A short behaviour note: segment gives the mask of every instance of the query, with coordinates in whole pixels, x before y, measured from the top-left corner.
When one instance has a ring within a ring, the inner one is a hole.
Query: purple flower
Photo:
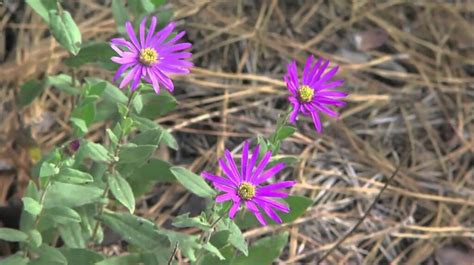
[[[118,69],[114,77],[114,82],[126,71],[130,69],[118,86],[122,89],[131,82],[131,92],[136,89],[142,78],[153,86],[156,93],[160,93],[160,84],[171,92],[174,90],[174,85],[168,74],[185,74],[189,73],[189,68],[194,65],[185,59],[189,58],[193,55],[189,52],[182,52],[192,46],[190,43],[175,43],[185,35],[184,30],[170,39],[168,39],[176,24],[172,22],[155,34],[155,29],[157,22],[157,17],[152,17],[151,23],[147,35],[145,31],[146,17],[142,20],[139,30],[139,39],[138,39],[130,22],[128,20],[125,25],[130,41],[120,38],[115,38],[111,40],[111,47],[116,51],[119,56],[110,58],[115,62],[122,65]]]
[[[275,210],[288,213],[289,209],[286,204],[272,199],[273,198],[284,198],[289,195],[280,189],[292,187],[296,181],[284,181],[266,185],[262,185],[265,181],[274,176],[285,167],[284,163],[279,163],[265,171],[265,167],[267,166],[272,155],[271,151],[268,151],[257,165],[257,159],[259,155],[259,145],[257,145],[253,151],[252,157],[249,160],[249,141],[246,141],[243,148],[240,172],[237,168],[236,164],[229,150],[225,150],[225,156],[219,160],[219,164],[224,173],[225,177],[218,176],[205,172],[202,173],[203,177],[212,182],[214,187],[224,193],[216,197],[216,202],[221,203],[227,201],[232,200],[233,204],[229,211],[229,216],[232,220],[241,206],[239,205],[244,205],[258,220],[262,225],[266,225],[267,223],[261,212],[263,210],[270,218],[279,223],[283,222],[277,214]]]
[[[324,73],[330,62],[329,60],[324,62],[324,58],[319,59],[313,67],[314,56],[312,54],[307,60],[302,74],[301,83],[298,77],[298,73],[296,61],[292,61],[287,68],[287,74],[284,78],[288,89],[292,95],[288,98],[293,106],[293,110],[290,116],[290,122],[294,123],[299,112],[306,116],[311,116],[315,127],[318,132],[322,132],[322,125],[319,117],[318,112],[323,112],[332,117],[338,117],[338,113],[327,107],[330,105],[341,107],[347,104],[339,99],[346,97],[348,93],[332,90],[343,84],[344,80],[337,80],[330,82],[328,81],[338,72],[338,65],[326,73]]]
[[[72,141],[69,144],[69,148],[72,153],[74,153],[79,149],[80,145],[80,140],[76,139]]]

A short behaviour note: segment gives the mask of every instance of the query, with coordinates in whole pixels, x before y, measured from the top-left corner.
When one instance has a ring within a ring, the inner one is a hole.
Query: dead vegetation
[[[280,1],[276,0],[245,1],[175,0],[165,7],[175,9],[174,18],[193,44],[193,60],[196,66],[190,75],[180,78],[177,87],[178,109],[159,119],[179,138],[181,150],[175,154],[162,149],[161,154],[198,172],[214,163],[225,147],[232,148],[243,139],[271,133],[279,112],[285,108],[287,92],[282,78],[291,57],[302,63],[308,54],[327,57],[343,68],[339,75],[346,80],[344,89],[350,93],[348,106],[343,109],[339,120],[325,120],[325,133],[316,134],[310,123],[299,120],[297,133],[282,147],[285,153],[301,157],[299,161],[284,178],[296,178],[299,182],[292,192],[312,197],[315,203],[304,216],[289,225],[253,229],[244,234],[250,239],[282,230],[290,231],[289,244],[279,262],[283,264],[313,264],[359,220],[399,161],[406,161],[362,225],[325,261],[330,264],[474,264],[474,122],[474,2],[466,0],[441,1],[425,0],[416,1],[402,0],[373,1],[323,0]],[[73,99],[49,88],[27,111],[18,114],[14,102],[18,86],[28,80],[62,72],[71,74],[71,70],[60,62],[68,55],[46,32],[47,28],[29,8],[9,4],[0,6],[0,79],[1,93],[0,206],[5,205],[8,197],[19,198],[31,165],[27,147],[36,143],[45,151],[67,139],[71,131],[68,121]],[[116,31],[108,1],[87,0],[78,2],[65,0],[71,8],[85,40],[108,40]],[[166,189],[158,187],[141,201],[138,212],[162,225],[172,216],[190,209],[189,203],[197,203],[176,184]],[[113,74],[89,64],[77,76],[99,76],[110,81]],[[97,124],[89,137],[97,139],[102,137],[106,124]],[[21,128],[31,126],[32,141],[26,140]],[[110,254],[122,251],[115,246],[103,250]]]

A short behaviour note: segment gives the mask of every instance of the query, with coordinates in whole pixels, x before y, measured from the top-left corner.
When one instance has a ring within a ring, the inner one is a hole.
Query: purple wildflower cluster
[[[171,92],[175,89],[169,74],[188,74],[193,64],[188,60],[193,54],[183,51],[192,47],[190,43],[177,43],[186,33],[183,31],[170,38],[172,32],[176,24],[172,22],[156,33],[157,17],[152,17],[150,25],[146,34],[146,18],[141,21],[138,39],[130,22],[126,22],[125,27],[130,40],[122,38],[115,38],[111,40],[111,45],[118,55],[111,60],[121,65],[114,76],[115,82],[127,71],[119,85],[121,89],[131,83],[130,90],[134,92],[142,79],[151,84],[157,94],[162,86]],[[218,161],[224,176],[217,176],[207,172],[202,173],[203,177],[212,182],[213,186],[223,193],[216,197],[216,203],[231,201],[232,205],[229,211],[229,215],[232,220],[243,204],[257,219],[263,225],[268,224],[263,213],[276,222],[281,223],[281,219],[277,212],[288,213],[290,210],[287,205],[277,200],[289,196],[282,190],[294,186],[295,181],[283,181],[265,185],[264,183],[284,169],[284,163],[278,163],[266,170],[273,153],[268,152],[259,160],[260,145],[256,145],[250,157],[249,152],[249,141],[245,141],[243,148],[240,172],[229,150],[225,150],[225,156]],[[343,84],[343,80],[329,81],[334,77],[338,70],[337,66],[327,71],[330,61],[321,58],[314,63],[314,56],[311,55],[307,60],[300,80],[298,73],[296,62],[292,61],[287,68],[287,74],[283,77],[291,94],[288,98],[293,107],[288,121],[294,124],[299,113],[305,116],[311,116],[312,120],[317,131],[322,132],[322,125],[319,115],[320,111],[332,117],[337,117],[338,113],[331,109],[330,106],[343,107],[346,103],[340,100],[348,94],[333,89]]]
[[[284,204],[271,198],[286,198],[288,194],[279,190],[291,187],[295,184],[295,181],[284,181],[266,185],[262,184],[281,171],[286,166],[282,163],[278,163],[272,167],[265,171],[272,155],[271,151],[266,152],[262,159],[257,163],[260,150],[259,144],[254,148],[251,158],[249,156],[249,141],[246,141],[243,148],[240,172],[229,150],[225,150],[224,158],[219,159],[219,164],[226,177],[217,176],[207,172],[202,173],[203,177],[212,182],[214,187],[224,193],[216,197],[216,202],[220,203],[231,200],[233,204],[229,212],[229,216],[232,220],[242,204],[253,214],[262,225],[268,224],[261,212],[262,210],[272,219],[276,222],[281,223],[282,221],[275,210],[288,213],[290,209]]]
[[[185,60],[193,55],[189,52],[182,51],[191,47],[191,43],[176,43],[185,35],[185,31],[180,32],[175,36],[168,40],[169,37],[175,27],[175,23],[172,22],[155,34],[155,30],[157,22],[157,17],[152,17],[151,23],[147,34],[145,33],[146,17],[142,20],[139,30],[139,39],[138,39],[130,22],[127,21],[125,27],[131,41],[120,38],[115,38],[111,40],[111,46],[117,53],[119,57],[112,57],[112,61],[121,64],[114,77],[114,81],[120,78],[125,71],[130,70],[121,81],[119,86],[121,89],[131,82],[131,92],[136,89],[142,78],[153,86],[156,93],[160,93],[160,84],[164,86],[171,93],[174,89],[174,85],[168,74],[187,74],[193,65],[190,61]],[[120,47],[125,48],[123,51]]]
[[[327,106],[332,105],[339,107],[345,106],[346,103],[339,99],[346,97],[348,93],[332,90],[343,84],[343,80],[328,81],[335,75],[338,70],[337,66],[326,73],[325,72],[330,62],[329,60],[325,61],[321,58],[313,65],[314,56],[311,55],[307,60],[306,64],[303,71],[301,81],[298,77],[298,72],[296,62],[292,61],[288,66],[287,70],[287,74],[284,79],[291,94],[288,99],[293,106],[293,110],[290,116],[290,122],[295,123],[298,112],[306,116],[311,116],[315,127],[318,132],[322,132],[322,124],[317,112],[322,112],[332,117],[338,117],[337,113]]]

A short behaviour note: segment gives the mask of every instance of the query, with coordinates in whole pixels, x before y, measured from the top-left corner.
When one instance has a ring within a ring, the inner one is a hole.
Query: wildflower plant
[[[291,63],[286,76],[292,107],[288,109],[287,115],[279,118],[274,132],[268,138],[263,136],[253,137],[242,144],[241,151],[232,154],[228,148],[217,163],[223,174],[214,174],[212,165],[199,175],[185,168],[176,166],[153,155],[160,144],[173,149],[180,147],[168,130],[155,122],[159,115],[171,111],[176,104],[173,79],[176,74],[187,74],[191,69],[191,44],[183,40],[185,32],[174,33],[176,24],[172,22],[160,24],[155,16],[149,15],[159,7],[148,1],[137,1],[137,5],[127,9],[122,1],[113,1],[114,14],[119,30],[125,36],[112,38],[109,43],[97,43],[81,44],[81,33],[68,11],[63,9],[60,4],[50,5],[46,2],[27,1],[48,25],[59,44],[68,50],[71,55],[64,61],[73,73],[49,76],[45,82],[31,82],[22,87],[19,97],[19,105],[25,107],[46,87],[54,87],[58,93],[67,93],[77,98],[70,119],[73,131],[70,139],[41,157],[31,172],[32,178],[23,197],[23,208],[19,230],[0,227],[0,239],[20,243],[20,251],[0,263],[7,264],[174,264],[177,253],[193,264],[269,264],[278,257],[289,239],[286,232],[263,238],[248,245],[242,231],[247,228],[293,222],[313,203],[308,197],[289,195],[296,182],[288,168],[295,159],[291,157],[278,155],[281,143],[295,132],[296,128],[287,123],[294,122],[298,113],[311,116],[318,132],[322,127],[317,115],[320,111],[335,116],[327,105],[343,106],[344,93],[331,90],[342,84],[341,80],[329,82],[336,72],[337,67],[325,73],[329,63],[321,59],[312,67],[313,58],[309,57],[300,82],[295,63]],[[166,229],[135,213],[136,199],[151,189],[158,182],[177,182],[209,203],[200,215],[192,216],[187,213],[175,217],[172,223],[174,229]],[[105,226],[119,235],[129,244],[125,256],[107,257],[97,251],[103,241]],[[112,82],[95,77],[77,78],[76,69],[87,63],[97,63],[107,69],[115,71]],[[105,121],[104,139],[93,141],[88,137],[92,124]],[[130,12],[139,24],[135,29],[128,16]],[[191,235],[182,229],[190,227],[199,232]],[[152,98],[154,104],[147,104]]]

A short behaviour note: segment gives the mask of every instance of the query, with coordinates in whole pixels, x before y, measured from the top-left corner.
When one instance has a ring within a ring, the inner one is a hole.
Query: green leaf
[[[118,144],[118,139],[114,132],[108,128],[106,130],[109,140],[115,145]]]
[[[142,165],[130,164],[125,164],[119,165],[119,170],[123,176],[127,179],[136,197],[143,195],[151,189],[155,183],[168,182],[172,182],[176,180],[170,169],[173,165],[165,161],[156,158],[152,158]]]
[[[129,20],[127,12],[125,5],[124,0],[113,0],[112,3],[112,13],[116,24],[120,33],[124,34],[126,33],[125,28],[125,22]]]
[[[79,106],[74,109],[71,115],[71,117],[80,119],[84,120],[87,126],[89,126],[94,122],[96,110],[95,104],[91,103],[87,103],[89,104],[84,104]]]
[[[159,129],[151,129],[143,132],[139,134],[129,141],[132,143],[138,145],[146,145],[148,144],[157,145],[159,144],[161,140],[163,135],[161,130]]]
[[[40,178],[53,176],[56,175],[59,171],[59,169],[53,164],[45,162],[44,164],[43,162],[40,168],[39,175]]]
[[[80,94],[81,91],[72,84],[72,77],[68,75],[62,74],[54,76],[49,76],[46,80],[46,85],[55,87],[60,90],[72,95],[76,95]]]
[[[160,234],[154,223],[144,218],[127,213],[115,213],[107,211],[100,216],[98,218],[112,230],[122,236],[123,239],[130,243],[143,249],[151,249],[159,247],[169,247],[169,243],[165,236]]]
[[[78,248],[66,248],[64,247],[59,249],[59,250],[65,257],[67,259],[68,265],[80,265],[95,264],[100,261],[104,260],[104,256],[102,254],[95,252],[91,250]]]
[[[89,43],[86,45],[82,45],[81,49],[77,55],[65,59],[64,62],[67,66],[72,67],[79,67],[85,64],[97,62],[106,63],[109,61],[112,56],[115,56],[115,53],[108,43],[101,42],[99,43]]]
[[[7,228],[0,228],[0,239],[7,241],[14,242],[22,242],[27,240],[28,239],[28,235],[21,231],[15,229]]]
[[[133,253],[135,254],[131,254],[113,257],[108,258],[97,263],[94,264],[96,265],[126,265],[137,264],[141,264],[141,257],[139,254]]]
[[[56,179],[58,181],[67,183],[78,184],[83,184],[93,182],[93,176],[88,173],[84,172],[74,169],[66,167],[62,168],[61,168]]]
[[[123,130],[124,135],[128,135],[130,132],[132,128],[133,124],[133,119],[132,119],[128,117],[126,118],[122,121],[121,126]]]
[[[29,241],[29,245],[34,248],[36,248],[40,247],[43,241],[41,234],[38,230],[35,229],[30,231],[29,234],[31,240]]]
[[[106,101],[116,104],[118,102],[123,103],[123,104],[127,103],[128,98],[125,95],[121,90],[109,82],[105,80],[93,77],[87,77],[85,79],[87,83],[93,85],[93,84],[102,83],[102,82],[106,84],[105,90],[103,92],[102,98]],[[109,57],[108,60],[110,59]]]
[[[41,256],[37,259],[32,261],[27,265],[67,265],[67,260],[59,250],[53,247],[51,247],[45,244],[43,244],[37,251],[37,253]]]
[[[232,263],[234,265],[246,265],[250,264],[269,265],[279,257],[284,248],[287,243],[288,239],[288,232],[282,232],[284,233],[279,233],[272,236],[266,237],[257,241],[250,247],[248,256],[240,256],[236,257]]]
[[[141,112],[143,108],[143,102],[142,95],[136,95],[133,99],[132,103],[135,110],[137,114],[141,113]]]
[[[57,207],[51,208],[45,210],[44,215],[45,213],[45,217],[49,217],[51,221],[60,224],[64,224],[62,225],[73,223],[77,223],[81,222],[81,218],[79,214],[74,210],[70,208],[66,207],[62,207],[61,206]]]
[[[57,41],[71,53],[75,55],[79,52],[80,48],[81,40],[81,33],[69,12],[64,10],[60,12],[56,10],[49,10],[49,26],[53,34]]]
[[[170,241],[172,246],[174,246],[178,243],[179,250],[187,257],[192,261],[196,261],[195,250],[200,249],[201,249],[201,245],[198,241],[198,236],[190,235],[169,230],[160,230],[160,233],[168,237],[169,241]]]
[[[221,231],[214,232],[211,237],[210,240],[211,244],[215,246],[220,249],[227,245],[228,245],[229,242],[228,242],[230,234],[231,233],[227,230],[219,230]]]
[[[205,249],[216,256],[221,260],[225,260],[225,258],[217,248],[213,245],[211,243],[207,242],[203,247]]]
[[[292,135],[296,130],[296,128],[292,126],[282,126],[278,131],[276,135],[276,139],[277,141],[281,141]]]
[[[211,226],[210,225],[204,217],[202,216],[189,217],[189,213],[185,213],[174,218],[172,225],[179,228],[190,227],[196,227],[202,230],[207,231],[209,230]]]
[[[120,152],[119,157],[120,159],[120,163],[145,163],[147,159],[151,156],[157,147],[156,145],[142,145],[128,144],[122,146]]]
[[[86,244],[85,245],[85,240],[82,233],[82,229],[79,223],[71,223],[67,225],[60,225],[59,228],[60,235],[66,246],[72,248],[85,248]]]
[[[294,221],[305,213],[307,208],[311,206],[313,204],[313,200],[309,198],[301,196],[290,196],[284,199],[284,200],[288,205],[290,209],[290,213],[281,213],[279,214],[282,219],[283,223],[289,223]]]
[[[18,101],[20,107],[24,107],[28,105],[36,98],[41,94],[44,88],[43,82],[40,82],[36,80],[29,80],[29,81],[22,85],[21,88],[19,96]]]
[[[171,94],[166,92],[161,92],[158,96],[154,92],[152,93],[142,94],[143,108],[140,114],[143,117],[153,119],[163,115],[169,112],[174,109],[177,105],[177,101]]]
[[[120,174],[116,173],[116,174],[107,176],[108,181],[110,189],[115,198],[131,212],[129,213],[133,213],[135,209],[135,200],[133,192],[129,184],[128,183]]]
[[[75,133],[78,135],[83,135],[87,133],[88,131],[88,127],[87,123],[83,119],[71,117],[70,120],[71,122],[78,131],[80,133]]]
[[[108,162],[112,161],[112,157],[109,154],[108,150],[103,146],[99,144],[88,141],[81,141],[80,150],[80,151],[84,153],[85,156],[95,161],[100,162]]]
[[[169,131],[156,123],[149,119],[137,116],[133,116],[133,118],[135,122],[140,130],[144,130],[156,129],[160,130],[163,135],[161,140],[168,146],[174,150],[178,150],[178,146],[177,142]]]
[[[229,239],[229,243],[239,250],[245,255],[247,256],[248,254],[248,246],[242,233],[240,229],[233,221],[229,221],[229,233],[230,231]]]
[[[0,265],[27,265],[29,261],[30,260],[26,257],[23,257],[23,253],[22,252],[18,252],[4,259],[0,260]]]
[[[179,182],[187,189],[191,192],[200,197],[207,198],[211,198],[215,197],[217,193],[205,182],[203,177],[199,176],[188,170],[182,167],[171,167],[171,171]]]
[[[151,0],[152,3],[157,7],[158,7],[165,4],[166,2],[166,0]]]
[[[26,4],[27,2],[33,10],[45,20],[45,22],[49,24],[49,11],[52,10],[56,10],[56,0],[26,0]]]
[[[297,161],[298,163],[298,157],[289,155],[274,155],[270,160],[270,164],[269,162],[268,167],[270,167],[276,164],[281,162],[288,166],[295,164]]]
[[[41,204],[32,198],[28,197],[22,197],[23,205],[24,210],[31,214],[31,215],[36,216],[41,212],[42,208]]]
[[[14,254],[4,258],[0,260],[0,265],[25,265],[29,264],[29,258],[25,257],[24,258],[24,253],[21,251],[19,251]]]
[[[91,185],[78,185],[66,183],[57,182],[53,182],[49,187],[47,196],[45,196],[44,207],[46,209],[63,206],[72,208],[86,204],[99,202],[103,191],[102,189],[95,187]]]

